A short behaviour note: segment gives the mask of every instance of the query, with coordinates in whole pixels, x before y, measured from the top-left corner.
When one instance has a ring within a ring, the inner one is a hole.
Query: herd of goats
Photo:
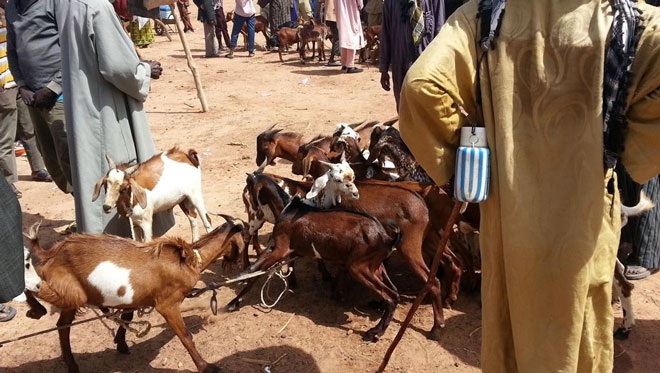
[[[318,52],[318,60],[322,61],[326,60],[325,49],[325,40],[332,41],[333,37],[331,30],[325,23],[319,23],[313,17],[307,22],[299,24],[298,27],[281,27],[276,31],[278,44],[279,46],[278,51],[280,62],[284,62],[282,52],[296,43],[300,58],[300,62],[304,64],[307,60],[306,51],[311,48],[312,54],[311,59],[313,59]],[[365,40],[365,46],[359,50],[359,63],[366,63],[377,60],[379,43],[381,28],[380,24],[363,28],[363,32]],[[255,33],[260,33],[264,36],[265,40],[270,40],[269,34],[272,33],[269,26],[269,22],[267,18],[258,14],[255,18]],[[241,32],[243,39],[246,51],[248,47],[247,25],[243,25]],[[234,18],[234,12],[230,11],[226,15],[227,22],[233,22]],[[267,44],[266,49],[270,48]]]
[[[26,293],[30,309],[27,316],[38,319],[47,313],[37,298],[61,310],[58,326],[69,326],[80,308],[94,306],[104,311],[121,310],[123,320],[114,339],[119,352],[128,353],[124,325],[133,319],[133,311],[152,307],[162,315],[188,351],[199,371],[214,372],[219,369],[204,360],[195,347],[181,315],[180,305],[199,280],[202,272],[220,258],[229,263],[241,263],[244,275],[268,269],[294,257],[317,258],[323,278],[333,280],[333,293],[341,291],[340,283],[349,276],[379,296],[386,306],[378,324],[364,333],[364,340],[375,342],[387,329],[400,298],[383,262],[392,255],[398,255],[422,282],[431,279],[429,296],[434,316],[430,337],[438,340],[445,325],[443,310],[457,300],[462,276],[464,287],[473,290],[479,287],[479,210],[477,205],[467,205],[454,228],[455,233],[446,247],[441,248],[443,255],[439,273],[430,273],[429,264],[438,249],[442,233],[454,203],[449,185],[437,186],[416,161],[395,127],[396,118],[382,123],[377,121],[337,125],[333,134],[306,140],[302,134],[270,128],[258,135],[256,162],[259,168],[248,175],[242,197],[248,214],[248,221],[224,215],[225,223],[213,229],[202,198],[202,172],[197,152],[173,148],[137,165],[116,164],[107,156],[108,173],[95,185],[94,200],[104,192],[103,208],[108,214],[115,210],[130,222],[134,239],[105,235],[74,234],[44,250],[37,239],[38,225],[34,225],[27,234],[30,248],[26,253]],[[173,209],[178,204],[190,221],[193,243],[177,238],[152,239],[153,214]],[[71,373],[79,371],[69,343],[70,327],[58,329],[63,357]],[[292,173],[301,176],[302,181],[263,172],[279,158],[292,162]],[[260,248],[258,233],[266,221],[274,225],[268,249]],[[231,312],[239,307],[241,299],[258,279],[248,279],[246,286],[226,307]],[[323,263],[333,264],[340,268],[333,279]],[[208,233],[200,238],[197,225],[198,215]],[[257,256],[251,264],[247,252],[251,242]],[[296,280],[294,270],[287,279],[293,288]],[[624,327],[631,327],[630,320],[624,320]]]

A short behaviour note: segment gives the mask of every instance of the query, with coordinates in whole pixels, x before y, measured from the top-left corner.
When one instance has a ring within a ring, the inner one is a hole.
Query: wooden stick
[[[426,284],[415,300],[406,318],[402,324],[398,333],[388,349],[380,366],[377,371],[378,373],[382,373],[386,368],[393,353],[410,323],[416,311],[427,294],[430,290],[432,281],[435,279],[435,275],[438,271],[441,259],[447,243],[453,231],[453,227],[458,218],[464,202],[455,202],[451,213],[444,230],[442,237],[431,266],[429,277]]]
[[[176,4],[172,4],[170,7],[175,20],[176,27],[183,46],[185,52],[188,65],[193,75],[198,95],[202,108],[202,112],[208,112],[208,106],[206,98],[199,74],[194,63],[191,52],[188,45],[183,28],[181,18]]]
[[[171,36],[169,34],[167,26],[159,19],[153,19],[155,23],[155,24],[159,24],[162,28],[166,37],[167,37],[170,42],[173,40]]]

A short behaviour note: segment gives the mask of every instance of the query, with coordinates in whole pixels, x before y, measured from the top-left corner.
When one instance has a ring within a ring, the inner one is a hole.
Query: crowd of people
[[[614,259],[620,244],[619,200],[631,206],[642,188],[655,203],[660,202],[660,154],[657,143],[660,138],[658,39],[660,12],[645,3],[629,0],[613,0],[612,10],[603,11],[600,1],[586,0],[579,12],[571,2],[534,1],[511,4],[514,11],[505,12],[506,0],[470,2],[445,21],[454,8],[439,0],[328,0],[324,2],[300,0],[236,0],[231,35],[221,0],[195,0],[204,32],[207,56],[233,58],[240,30],[246,24],[249,56],[255,56],[254,31],[258,5],[272,32],[312,19],[326,23],[334,36],[329,64],[351,73],[363,71],[355,66],[355,52],[365,46],[363,26],[381,25],[379,59],[381,88],[393,91],[404,140],[438,186],[451,181],[459,129],[469,123],[459,106],[486,126],[492,154],[492,189],[490,199],[482,205],[483,315],[482,368],[489,371],[609,371],[613,363],[611,285]],[[76,230],[85,233],[106,233],[130,237],[128,221],[103,212],[101,199],[92,202],[93,184],[107,172],[106,156],[118,163],[144,162],[156,152],[143,105],[149,93],[151,79],[158,79],[163,70],[158,62],[140,60],[134,48],[154,42],[149,21],[130,17],[130,39],[110,2],[103,0],[2,0],[0,63],[0,166],[5,180],[0,179],[0,238],[7,244],[0,249],[0,304],[22,291],[22,280],[11,267],[22,262],[20,211],[14,145],[19,139],[27,150],[33,181],[52,181],[75,200]],[[630,279],[641,279],[657,271],[660,258],[660,208],[625,227],[622,242],[633,246],[626,273]],[[158,236],[174,224],[171,212],[154,218],[154,234]],[[186,0],[177,2],[187,32],[194,32]],[[271,36],[266,45],[279,48],[277,38]],[[0,314],[11,314],[3,305]]]

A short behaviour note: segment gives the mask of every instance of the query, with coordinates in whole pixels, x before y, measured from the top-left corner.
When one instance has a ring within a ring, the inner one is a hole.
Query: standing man
[[[0,170],[9,183],[16,197],[21,199],[22,193],[16,188],[14,183],[18,180],[14,142],[15,138],[21,140],[25,148],[32,173],[32,181],[52,181],[45,167],[42,157],[39,151],[30,116],[26,106],[18,95],[16,84],[6,61],[7,52],[6,43],[6,23],[5,12],[6,0],[0,0],[0,62],[3,58],[5,63],[0,63]]]
[[[330,28],[332,35],[332,44],[330,56],[328,61],[327,66],[341,66],[341,62],[335,60],[335,56],[340,56],[339,39],[339,35],[336,21],[335,4],[335,0],[325,0],[325,13],[324,11],[325,21],[326,25]]]
[[[52,10],[52,0],[12,0],[6,6],[8,29],[7,47],[9,66],[19,90],[20,95],[28,107],[41,153],[46,167],[57,186],[65,193],[72,193],[73,186],[62,95],[61,58],[58,31]]]
[[[460,127],[469,125],[459,110],[460,104],[472,119],[485,124],[490,152],[490,198],[481,205],[482,301],[482,331],[481,368],[486,372],[611,372],[613,368],[613,345],[612,282],[621,226],[619,194],[613,165],[621,161],[633,179],[642,184],[660,173],[660,38],[660,11],[646,4],[632,0],[524,1],[481,1],[472,1],[458,9],[406,75],[401,96],[400,119],[401,135],[419,162],[439,186],[449,181],[453,174]]]
[[[254,5],[253,0],[236,0],[235,13],[231,38],[230,51],[225,57],[232,59],[238,40],[238,35],[240,34],[243,24],[246,24],[248,36],[248,45],[249,57],[255,57],[255,17],[256,11]]]
[[[367,26],[370,27],[378,25],[381,25],[382,21],[383,5],[383,0],[369,0],[365,6],[365,10],[367,14]],[[445,1],[437,1],[443,3]]]
[[[24,267],[25,263],[24,258],[22,232],[22,218],[20,205],[9,184],[4,178],[0,178],[0,221],[0,254],[0,297],[0,322],[10,321],[16,314],[16,310],[4,304],[23,292],[25,287],[24,282]]]
[[[62,60],[62,79],[65,98],[65,110],[70,149],[75,196],[76,217],[78,233],[106,233],[130,237],[129,221],[117,215],[106,214],[102,207],[104,196],[92,202],[94,186],[108,172],[107,155],[118,164],[144,162],[156,153],[143,104],[149,94],[151,78],[157,79],[163,71],[158,62],[140,62],[131,41],[126,34],[109,1],[105,0],[38,0],[47,4],[47,14],[54,14],[59,30]],[[154,216],[154,235],[163,235],[173,224],[173,214],[170,211]]]
[[[268,4],[268,19],[271,30],[271,42],[272,46],[283,47],[279,45],[279,40],[277,35],[277,31],[286,24],[291,23],[291,13],[289,4],[294,5],[296,0],[270,0]],[[287,25],[294,27],[293,25]]]
[[[381,86],[386,92],[393,88],[397,111],[399,110],[399,105],[401,88],[405,75],[410,67],[436,36],[445,22],[445,2],[441,0],[408,0],[405,12],[402,8],[401,0],[384,0],[382,12],[382,23],[379,44],[379,70],[381,74]],[[389,69],[392,73],[392,80],[390,81]],[[380,0],[370,0],[371,3]]]
[[[364,37],[360,16],[360,12],[363,8],[363,4],[362,0],[329,0],[334,1],[336,20],[339,35],[338,35],[342,65],[342,69],[348,73],[361,73],[363,70],[354,66],[355,57],[356,51],[362,49],[366,44]]]

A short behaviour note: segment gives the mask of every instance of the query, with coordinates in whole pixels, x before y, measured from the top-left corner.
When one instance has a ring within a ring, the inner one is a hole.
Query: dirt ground
[[[284,63],[280,63],[276,53],[264,52],[259,46],[256,57],[249,59],[245,51],[239,50],[235,59],[204,59],[203,35],[198,22],[198,32],[188,35],[210,106],[210,113],[200,113],[193,82],[180,43],[159,37],[156,44],[142,51],[144,57],[161,61],[165,70],[163,77],[154,83],[146,107],[157,147],[164,150],[176,145],[196,148],[202,157],[206,206],[210,211],[246,218],[241,196],[246,173],[255,169],[255,137],[266,127],[276,124],[278,128],[305,133],[309,138],[320,133],[330,133],[336,123],[372,119],[385,120],[395,115],[393,96],[380,89],[378,69],[371,67],[361,74],[343,75],[338,68],[326,68],[317,62],[301,65],[294,51],[286,55]],[[313,261],[303,259],[298,266],[300,287],[289,294],[272,310],[261,308],[257,288],[246,298],[244,307],[234,313],[212,314],[208,307],[210,294],[183,303],[184,316],[200,352],[207,361],[216,363],[226,372],[259,372],[264,370],[255,360],[270,361],[281,360],[272,368],[272,372],[373,372],[378,366],[420,286],[401,265],[392,276],[404,296],[391,325],[380,342],[375,344],[362,342],[362,333],[375,324],[380,313],[368,305],[374,297],[356,285],[343,304],[331,300],[329,286],[322,281]],[[420,308],[389,366],[389,372],[478,371],[480,364],[480,307],[478,294],[462,293],[453,310],[445,310],[447,328],[440,343],[425,337],[432,324],[432,309],[427,303]],[[119,355],[114,348],[111,330],[98,321],[75,327],[71,334],[73,352],[83,372],[194,372],[195,367],[187,352],[158,314],[154,313],[144,317],[154,325],[144,338],[128,335],[131,356]],[[628,341],[616,343],[615,372],[657,372],[657,353],[660,349],[660,275],[637,283],[634,296],[637,325]],[[42,219],[42,237],[47,244],[61,238],[54,230],[74,220],[73,199],[60,193],[53,184],[30,182],[27,160],[22,156],[19,161],[21,200],[25,226]],[[0,349],[0,372],[65,372],[56,332],[7,345]],[[26,305],[13,303],[20,311],[14,321],[0,325],[0,340],[52,327],[56,324],[57,315],[49,315],[37,321],[25,318]],[[217,264],[203,275],[203,281],[219,280],[236,273]],[[189,223],[177,208],[177,224],[170,234],[190,238]],[[220,307],[228,302],[240,287],[221,288],[218,295]],[[284,163],[268,170],[288,176],[290,167]],[[257,36],[257,45],[264,45],[263,36]],[[79,319],[95,316],[91,310]],[[216,218],[214,225],[222,223]]]

